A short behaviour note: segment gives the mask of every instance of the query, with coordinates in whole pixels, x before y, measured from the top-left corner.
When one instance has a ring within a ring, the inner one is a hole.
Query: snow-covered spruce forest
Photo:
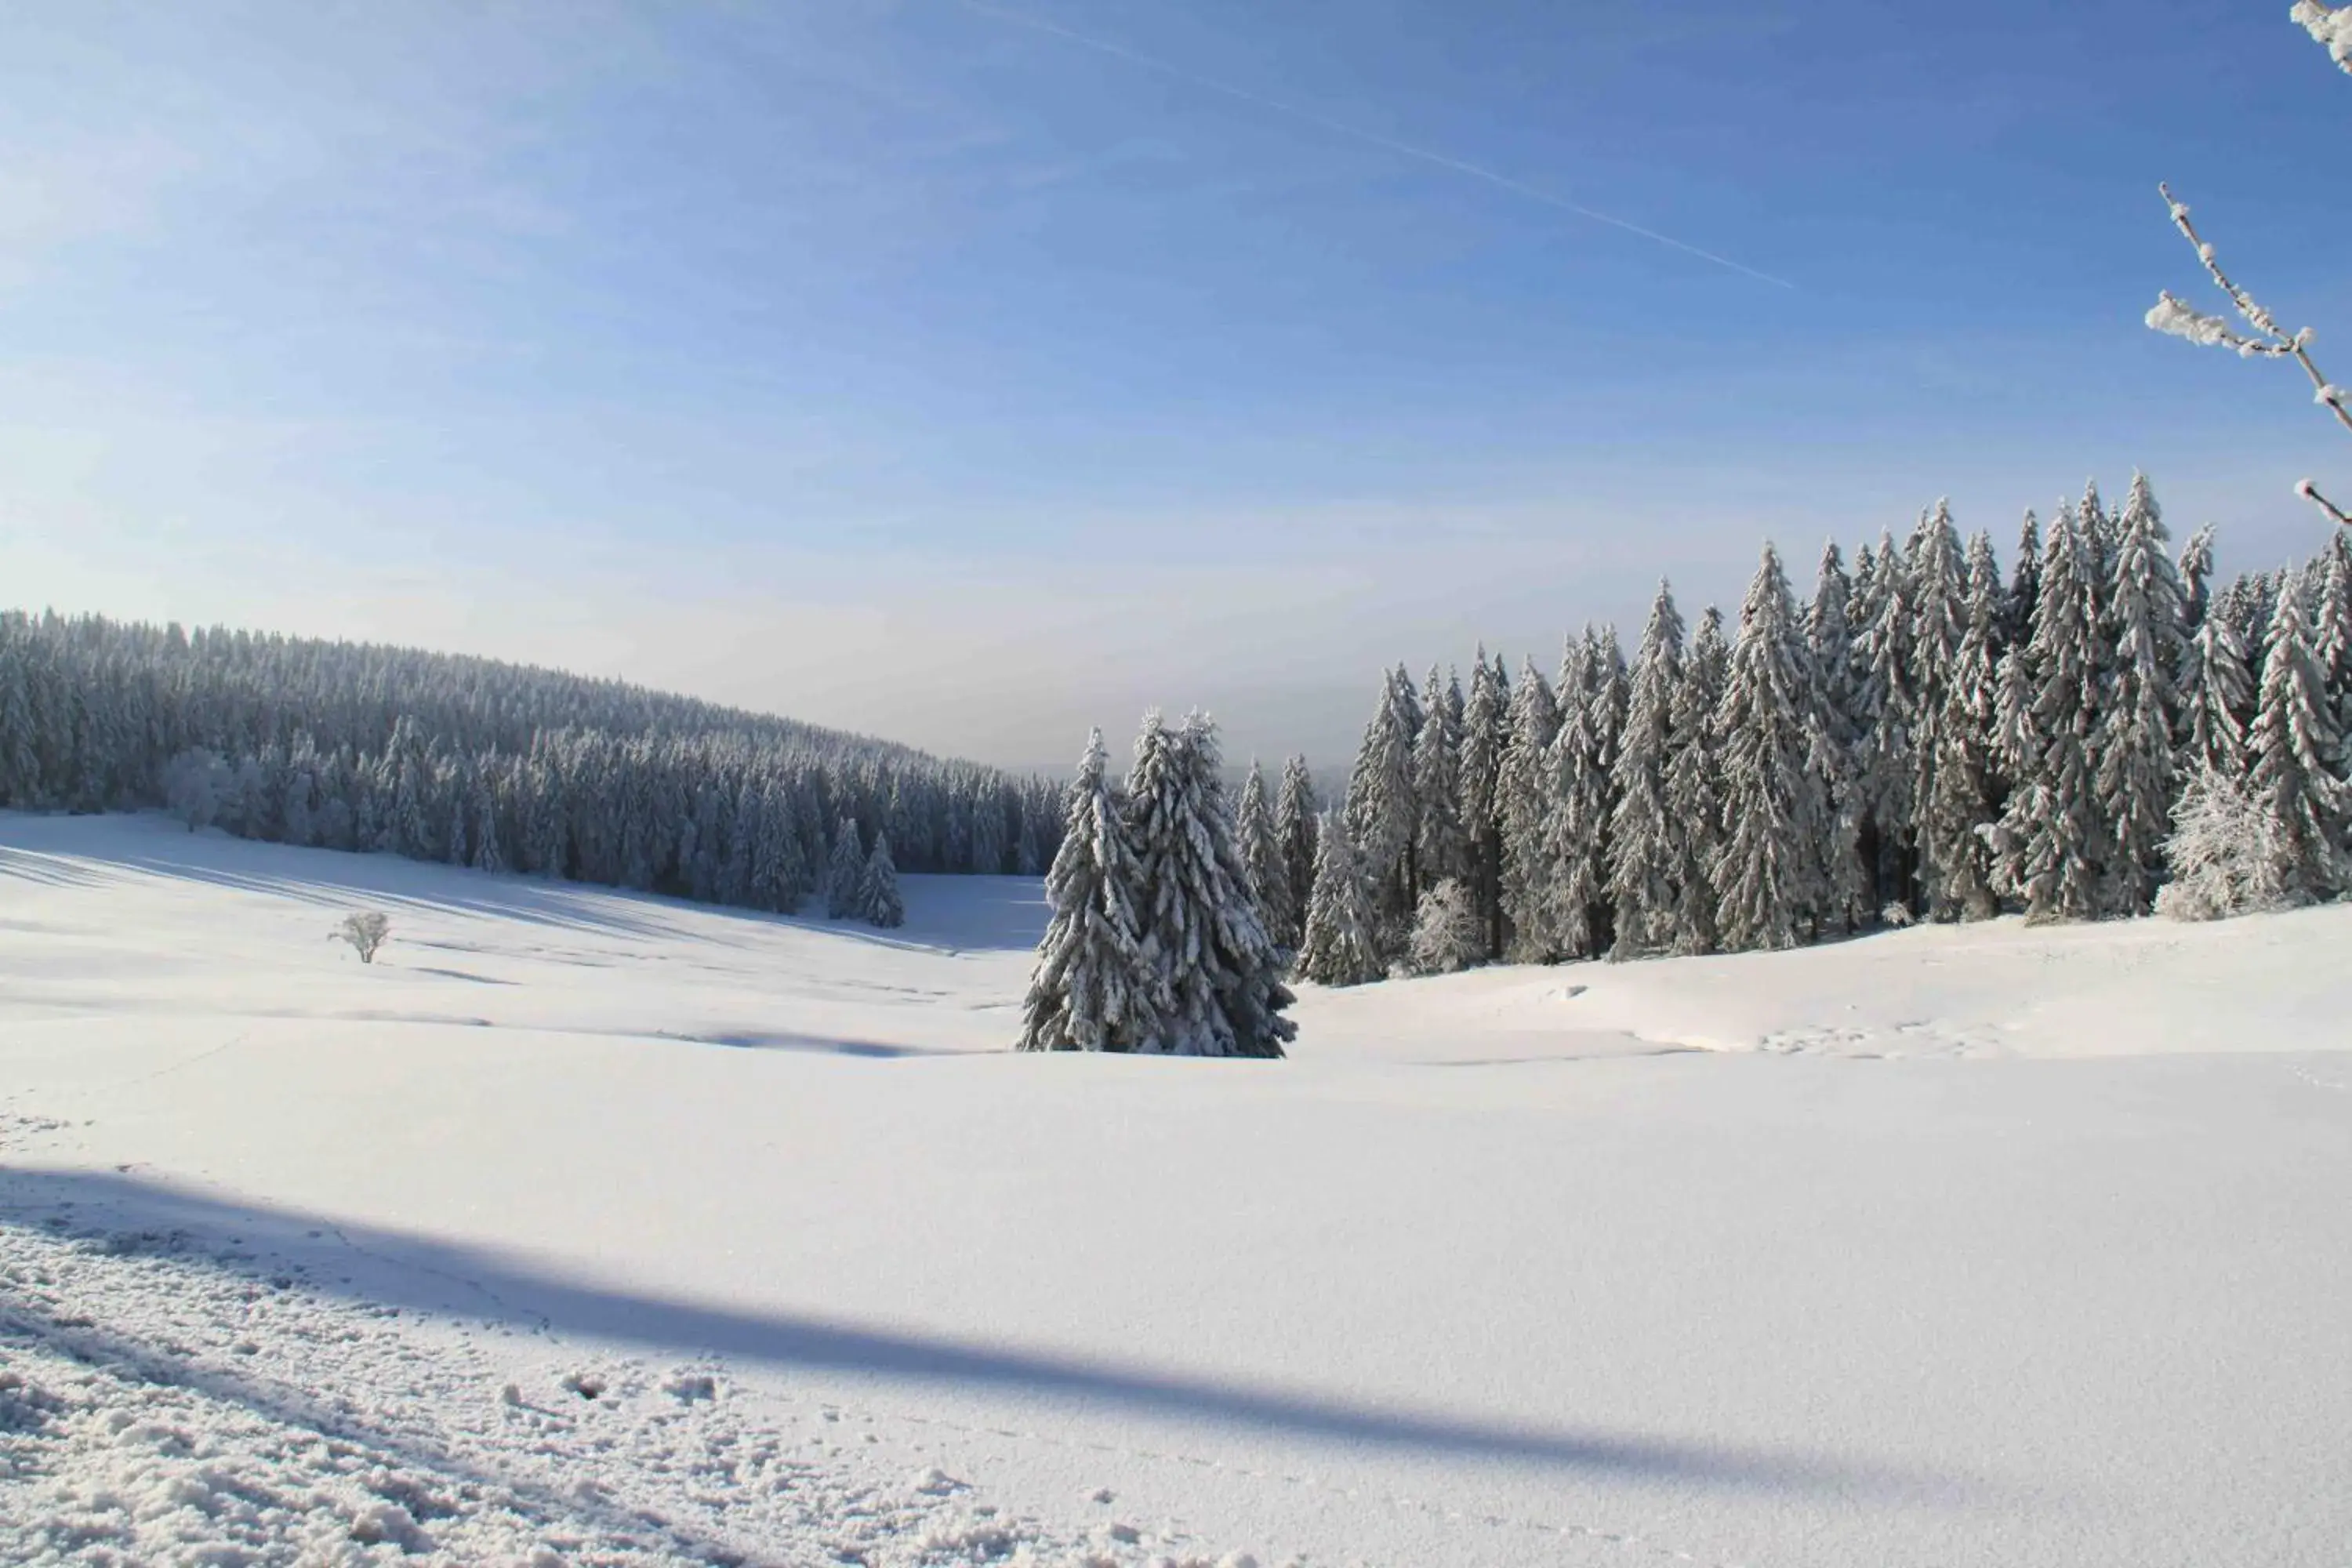
[[[821,891],[828,914],[897,923],[896,871],[1035,875],[1059,844],[1059,786],[871,739],[620,684],[476,658],[382,647],[7,611],[0,616],[0,806],[89,812],[169,805],[190,821],[257,840],[361,851],[667,893],[700,901],[789,913]]]
[[[1886,921],[2086,920],[2149,914],[2176,872],[2195,879],[2168,908],[2189,917],[2335,898],[2351,884],[2352,535],[2339,529],[2305,564],[2213,583],[2213,529],[2200,529],[2175,555],[2151,486],[2137,477],[2119,508],[2105,505],[2095,484],[2042,526],[2031,512],[2006,575],[1987,533],[1963,542],[1947,505],[1855,552],[1851,570],[1832,542],[1804,600],[1768,544],[1733,625],[1707,608],[1692,634],[1664,584],[1629,663],[1612,626],[1570,637],[1555,679],[1528,662],[1514,682],[1481,652],[1467,689],[1433,670],[1420,693],[1402,668],[1386,677],[1340,811],[1320,825],[1346,844],[1321,851],[1304,782],[1290,779],[1248,848],[1276,939],[1299,949],[1306,977],[1338,984],[1373,979],[1391,967],[1789,948]]]
[[[1306,979],[1338,986],[1503,959],[1535,963],[1787,948],[1882,924],[1980,920],[2015,911],[2036,922],[2174,913],[2189,919],[2334,899],[2352,884],[2352,535],[2341,529],[2304,565],[2213,583],[2213,530],[2200,529],[2174,557],[2153,489],[2142,477],[2112,510],[2094,485],[2043,526],[2031,512],[2006,574],[1986,533],[1964,542],[1946,505],[1845,558],[1831,544],[1803,600],[1768,544],[1733,626],[1706,608],[1693,633],[1664,584],[1629,663],[1614,626],[1571,636],[1554,679],[1528,661],[1516,679],[1481,649],[1469,679],[1388,673],[1339,809],[1321,813],[1304,760],[1293,757],[1273,791],[1254,764],[1233,830],[1254,908],[1221,910],[1213,875],[1187,927],[1172,926],[1157,793],[1139,764],[1122,800],[1089,751],[1049,889],[1057,910],[1029,999],[1027,1045],[1038,1048],[1191,1049],[1211,1035],[1244,1055],[1279,1052],[1255,973],[1257,927]],[[1168,952],[1198,954],[1235,1002],[1226,1021],[1204,1033]],[[1148,725],[1145,755],[1166,739]]]

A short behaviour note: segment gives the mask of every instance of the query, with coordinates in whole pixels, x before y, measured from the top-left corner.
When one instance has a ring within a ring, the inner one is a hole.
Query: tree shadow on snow
[[[0,1169],[0,1223],[28,1226],[65,1221],[73,1232],[102,1236],[179,1235],[223,1245],[233,1238],[259,1253],[251,1268],[264,1270],[272,1258],[298,1266],[311,1288],[367,1302],[529,1322],[560,1331],[685,1354],[710,1353],[770,1366],[875,1376],[913,1386],[1045,1396],[1087,1409],[1192,1421],[1280,1436],[1498,1461],[1662,1484],[1955,1500],[1973,1489],[1948,1479],[1873,1466],[1578,1427],[1508,1424],[1250,1386],[1168,1372],[878,1329],[803,1314],[738,1310],[586,1284],[536,1268],[489,1249],[214,1197],[129,1175]],[[175,1247],[194,1266],[236,1267],[198,1247]]]

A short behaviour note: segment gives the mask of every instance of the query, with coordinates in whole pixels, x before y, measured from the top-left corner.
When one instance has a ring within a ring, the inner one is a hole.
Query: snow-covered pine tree
[[[2211,606],[2211,579],[2214,568],[2214,525],[2208,523],[2195,531],[2182,545],[2175,565],[2183,593],[2183,635],[2192,637],[2200,627]]]
[[[0,612],[0,805],[26,809],[37,805],[40,786],[40,767],[37,742],[40,722],[34,708],[35,679],[31,667],[37,645],[19,611]]]
[[[1303,939],[1306,915],[1314,886],[1317,826],[1322,810],[1305,756],[1294,754],[1286,760],[1276,805],[1276,828],[1288,880],[1290,925],[1271,932],[1279,945],[1295,952]]]
[[[466,808],[470,823],[470,863],[475,869],[494,873],[505,871],[508,862],[504,836],[499,820],[499,779],[505,771],[494,758],[475,770],[471,794]]]
[[[1836,542],[1825,542],[1805,624],[1810,683],[1806,713],[1809,769],[1821,783],[1828,815],[1820,841],[1812,847],[1822,889],[1820,924],[1813,935],[1853,931],[1868,915],[1868,890],[1858,847],[1862,815],[1852,632],[1847,612],[1853,593]]]
[[[1979,531],[1968,544],[1962,635],[1942,685],[1941,708],[1933,733],[1937,754],[1927,774],[1930,792],[1923,800],[1919,836],[1929,915],[1937,921],[1989,919],[1999,912],[1989,831],[1999,816],[1998,778],[1992,752],[2000,691],[1998,652],[2004,594],[1990,534]]]
[[[825,894],[827,917],[835,921],[863,916],[862,903],[866,854],[861,846],[857,826],[854,817],[844,816],[836,828],[829,858]]]
[[[2086,480],[2084,494],[2077,508],[2076,520],[2089,548],[2088,560],[2095,571],[2092,580],[2095,602],[2104,615],[2108,602],[2106,592],[2113,581],[2120,536],[2118,514],[2105,507],[2095,477]]]
[[[1004,875],[1012,842],[1011,829],[1003,798],[992,786],[976,785],[972,793],[971,813],[970,869],[975,874],[990,876]]]
[[[2010,796],[1997,842],[2006,890],[2021,901],[2030,921],[2087,920],[2099,910],[2099,848],[2104,839],[2088,742],[2097,725],[2100,626],[2095,594],[2094,542],[2084,534],[2069,505],[2053,520],[2046,544],[2031,663],[2034,684],[2026,779]]]
[[[1460,790],[1461,754],[1465,704],[1457,680],[1443,683],[1433,664],[1428,674],[1422,704],[1423,720],[1412,753],[1413,792],[1415,807],[1414,874],[1422,888],[1461,878],[1467,868],[1468,847],[1461,815]]]
[[[875,844],[864,868],[861,885],[859,915],[872,925],[891,930],[905,924],[905,912],[897,870],[891,856],[887,832],[877,834]]]
[[[1592,753],[1591,773],[1572,784],[1574,796],[1565,804],[1577,821],[1592,824],[1577,858],[1564,865],[1562,900],[1580,900],[1587,907],[1592,954],[1604,953],[1614,940],[1615,918],[1610,889],[1612,823],[1615,807],[1614,772],[1629,700],[1629,674],[1615,626],[1606,623],[1587,631],[1590,686],[1586,708]]]
[[[754,779],[747,775],[736,783],[726,816],[729,832],[718,869],[716,895],[721,903],[731,907],[756,908],[753,888],[758,848],[764,825],[765,798]]]
[[[1671,707],[1665,798],[1676,866],[1673,951],[1683,955],[1714,952],[1718,942],[1713,868],[1723,845],[1721,762],[1722,737],[1716,722],[1727,677],[1728,653],[1720,613],[1711,605],[1703,610]]]
[[[1860,747],[1855,771],[1862,805],[1861,853],[1868,875],[1870,907],[1894,902],[1908,906],[1913,897],[1916,710],[1911,687],[1914,619],[1906,556],[1888,534],[1883,532],[1868,574],[1857,577],[1856,591],[1863,608],[1853,626],[1857,732]]]
[[[1535,788],[1510,811],[1514,832],[1524,832],[1534,854],[1514,886],[1520,891],[1512,907],[1516,953],[1524,961],[1549,962],[1580,955],[1590,948],[1590,931],[1581,930],[1581,906],[1571,911],[1567,883],[1571,850],[1580,846],[1564,816],[1570,805],[1566,788],[1580,759],[1588,765],[1592,749],[1588,731],[1591,647],[1581,637],[1564,638],[1562,658],[1552,690],[1555,732],[1531,779]]]
[[[1913,885],[1898,896],[1918,900],[1933,885],[1926,824],[1937,794],[1935,770],[1948,748],[1940,731],[1961,641],[1966,634],[1969,588],[1961,542],[1947,501],[1941,500],[1921,518],[1905,548],[1912,625],[1906,651],[1914,726],[1912,740]]]
[[[1603,730],[1611,718],[1601,643],[1590,627],[1582,637],[1572,641],[1562,664],[1558,698],[1561,721],[1551,749],[1553,806],[1546,828],[1553,889],[1544,915],[1549,947],[1559,957],[1577,960],[1596,954],[1605,941],[1607,772]]]
[[[1303,944],[1297,958],[1297,972],[1304,978],[1328,986],[1348,986],[1381,979],[1385,968],[1372,933],[1373,912],[1360,866],[1341,816],[1333,811],[1323,816],[1318,836],[1315,874]]]
[[[1548,827],[1555,805],[1550,752],[1561,720],[1555,692],[1529,657],[1525,660],[1520,679],[1511,695],[1507,719],[1508,735],[1498,788],[1497,815],[1500,820],[1503,863],[1501,902],[1507,926],[1507,951],[1525,960],[1543,961],[1551,957],[1545,915],[1555,895],[1555,865],[1550,858]]]
[[[1419,705],[1401,668],[1384,672],[1381,695],[1367,728],[1351,773],[1346,808],[1351,836],[1358,846],[1371,889],[1383,955],[1399,950],[1409,924],[1414,896],[1414,840],[1417,819],[1412,765]]]
[[[1723,840],[1709,868],[1720,943],[1729,951],[1789,948],[1815,927],[1823,896],[1817,847],[1827,829],[1829,813],[1821,779],[1809,768],[1811,673],[1806,637],[1777,550],[1768,542],[1742,606],[1739,628],[1713,726],[1721,738]]]
[[[2205,616],[2185,646],[2180,680],[2182,713],[2179,765],[2184,776],[2205,767],[2234,781],[2244,778],[2247,762],[2243,717],[2252,710],[2254,688],[2246,651],[2239,640],[2237,623],[2225,598]]]
[[[2282,569],[2248,574],[2239,581],[2242,593],[2236,595],[2237,628],[2242,645],[2248,650],[2250,664],[2257,671],[2269,645],[2271,622],[2287,575]],[[2251,707],[2243,718],[2244,726],[2250,730],[2253,717]]]
[[[1631,674],[1626,717],[1612,780],[1616,801],[1611,822],[1611,889],[1616,928],[1610,957],[1622,960],[1664,952],[1673,946],[1681,865],[1679,838],[1671,821],[1666,773],[1674,742],[1670,721],[1675,694],[1683,683],[1683,624],[1667,583],[1661,582]]]
[[[2169,539],[2146,476],[2136,475],[2126,503],[2113,524],[2115,556],[2110,601],[2103,621],[2110,635],[2100,725],[2093,739],[2099,811],[2105,827],[2102,912],[2139,915],[2150,911],[2162,873],[2162,846],[2169,835],[2175,790],[2174,742],[2182,710],[2176,683],[2183,658],[2186,597],[2166,545]]]
[[[1296,1023],[1281,1016],[1294,999],[1280,979],[1289,958],[1265,931],[1249,886],[1220,775],[1222,764],[1213,723],[1198,712],[1171,731],[1156,711],[1146,718],[1128,789],[1137,864],[1135,905],[1142,936],[1160,963],[1166,1009],[1154,1031],[1139,1039],[1137,1049],[1158,1054],[1277,1058],[1296,1033]]]
[[[2005,597],[2001,649],[2004,656],[2009,648],[2023,645],[2031,639],[2037,616],[2042,545],[2037,514],[2029,508],[2023,516],[2010,585]]]
[[[2352,735],[2352,526],[2336,528],[2312,566],[2318,578],[2318,591],[2313,602],[2311,631],[2314,651],[2334,704],[2338,731]]]
[[[284,797],[285,842],[297,847],[311,847],[317,843],[318,777],[319,758],[311,737],[307,731],[298,733],[289,752]]]
[[[380,774],[388,808],[381,823],[379,837],[370,847],[394,855],[420,859],[436,858],[426,806],[432,760],[420,727],[412,716],[403,715],[395,723],[384,752]]]
[[[2290,898],[2324,900],[2344,890],[2347,880],[2343,836],[2350,793],[2337,771],[2342,742],[2308,622],[2305,591],[2292,584],[2279,593],[2271,621],[2253,723],[2249,737],[2252,792],[2268,812],[2277,837],[2281,883]]]
[[[1034,797],[1024,796],[1020,816],[1020,826],[1014,851],[1014,875],[1024,878],[1042,876],[1047,868],[1040,812]]]
[[[1294,952],[1296,944],[1284,937],[1298,921],[1292,904],[1287,868],[1259,763],[1253,758],[1236,807],[1235,826],[1250,888],[1256,900],[1262,923],[1276,945]]]
[[[1498,795],[1507,737],[1506,716],[1508,691],[1498,667],[1489,668],[1484,645],[1479,646],[1464,711],[1459,775],[1459,816],[1465,833],[1470,893],[1486,935],[1486,957],[1497,957],[1501,952],[1501,829],[1498,813]]]
[[[1132,1051],[1139,1040],[1156,1034],[1161,1012],[1157,959],[1145,950],[1131,898],[1139,875],[1124,809],[1107,770],[1107,751],[1099,729],[1092,731],[1069,792],[1062,844],[1046,875],[1045,890],[1052,915],[1040,944],[1024,1006],[1023,1050]]]
[[[755,908],[784,913],[796,912],[809,885],[809,872],[793,821],[793,815],[790,791],[780,782],[771,782],[761,790],[758,835],[751,851],[750,903]]]

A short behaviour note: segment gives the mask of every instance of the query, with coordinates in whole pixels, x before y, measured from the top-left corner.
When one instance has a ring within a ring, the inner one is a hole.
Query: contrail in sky
[[[1057,38],[1209,91],[1256,106],[1377,148],[1467,176],[1529,200],[1613,227],[1780,288],[1795,289],[1790,281],[1608,213],[1600,211],[1472,163],[1406,142],[1163,62],[1115,43],[1088,36],[1036,17],[971,0],[955,0],[961,8],[999,22]]]

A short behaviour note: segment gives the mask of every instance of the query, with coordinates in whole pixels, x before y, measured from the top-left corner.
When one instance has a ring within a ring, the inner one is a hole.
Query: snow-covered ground
[[[908,878],[908,927],[888,933],[706,910],[656,899],[184,834],[163,820],[0,817],[0,1559],[13,1563],[1036,1563],[1700,1564],[2341,1564],[2352,1540],[2352,907],[2198,926],[1922,929],[1791,954],[1485,973],[1302,997],[1295,1056],[1282,1064],[1020,1057],[1004,1052],[1043,910],[1034,883]],[[343,911],[388,910],[394,940],[372,968],[324,937]]]

